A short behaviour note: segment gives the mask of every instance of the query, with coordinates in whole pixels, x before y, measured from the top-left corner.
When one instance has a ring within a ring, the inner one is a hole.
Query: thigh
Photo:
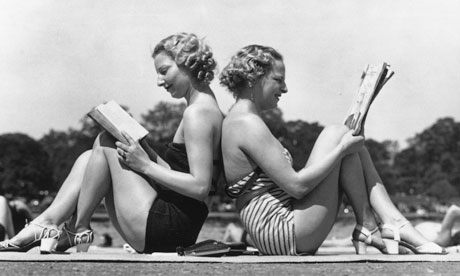
[[[294,201],[294,217],[297,253],[308,253],[315,252],[327,237],[335,222],[340,205],[341,199],[341,194],[339,190],[338,181],[339,168],[337,168],[317,187],[310,193],[302,199]]]
[[[294,218],[297,249],[298,253],[315,251],[322,243],[329,233],[336,219],[341,200],[341,194],[339,188],[339,179],[340,165],[338,165],[314,190],[303,198],[294,201]],[[307,166],[321,159],[334,148],[335,148],[344,134],[348,131],[345,127],[339,126],[325,128],[318,138],[314,146],[306,166]]]
[[[111,191],[105,197],[106,205],[110,216],[116,228],[127,242],[135,249],[139,251],[143,251],[145,244],[145,239],[147,220],[150,208],[157,195],[156,191],[149,183],[145,177],[131,170],[120,163],[115,149],[111,147],[102,147],[109,166],[112,183]]]

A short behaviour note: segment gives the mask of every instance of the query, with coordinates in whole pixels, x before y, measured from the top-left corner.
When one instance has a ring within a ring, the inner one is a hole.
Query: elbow
[[[300,184],[298,184],[293,187],[292,188],[288,193],[289,194],[296,199],[299,199],[297,200],[304,198],[310,191],[310,189],[304,185]]]
[[[198,188],[195,194],[195,199],[200,201],[204,201],[207,197],[209,193],[210,189],[210,185],[205,185],[198,187]]]
[[[305,194],[307,194],[300,191],[294,191],[288,194],[292,195],[291,196],[298,200],[302,199],[305,195]]]

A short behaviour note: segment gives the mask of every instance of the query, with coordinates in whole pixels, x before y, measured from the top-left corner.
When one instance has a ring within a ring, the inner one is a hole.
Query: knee
[[[94,149],[101,147],[109,147],[114,148],[116,140],[108,133],[108,132],[104,131],[100,133],[99,133],[97,137],[93,146],[93,150]]]
[[[460,207],[454,204],[450,206],[447,212],[452,213],[456,215],[460,216]]]
[[[86,164],[89,160],[92,153],[92,150],[88,150],[84,152],[77,158],[78,159],[74,162],[77,163],[84,163]]]
[[[349,130],[345,125],[331,125],[324,128],[320,135],[320,138],[325,139],[334,143],[337,144],[339,143],[341,139]]]
[[[344,125],[329,125],[324,128],[323,131],[325,133],[328,135],[342,136],[350,130],[349,128]]]

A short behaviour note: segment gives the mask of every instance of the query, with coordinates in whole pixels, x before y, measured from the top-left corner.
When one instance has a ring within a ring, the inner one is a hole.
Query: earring
[[[252,91],[250,95],[250,100],[253,102],[255,102],[254,96]]]

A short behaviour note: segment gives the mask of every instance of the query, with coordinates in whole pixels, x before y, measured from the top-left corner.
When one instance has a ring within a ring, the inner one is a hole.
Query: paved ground
[[[0,253],[0,275],[63,275],[67,276],[76,275],[128,275],[132,276],[137,275],[243,275],[247,276],[260,275],[390,275],[460,275],[460,253],[455,252],[447,255],[405,255],[393,256],[372,252],[367,255],[355,255],[352,248],[345,247],[341,248],[337,247],[324,248],[315,256],[290,257],[286,256],[246,256],[211,258],[197,257],[182,257],[172,253],[156,253],[152,255],[127,253],[121,249],[92,247],[88,253],[78,253],[51,255],[39,255],[37,247],[26,253]]]
[[[325,263],[315,264],[311,263],[303,264],[244,264],[212,263],[109,263],[86,262],[78,263],[66,262],[62,263],[48,262],[0,262],[0,275],[22,275],[60,275],[70,276],[73,275],[108,275],[112,276],[119,275],[230,275],[308,275],[395,275],[460,275],[460,263],[450,262],[425,262],[421,263],[417,262],[391,263]]]

